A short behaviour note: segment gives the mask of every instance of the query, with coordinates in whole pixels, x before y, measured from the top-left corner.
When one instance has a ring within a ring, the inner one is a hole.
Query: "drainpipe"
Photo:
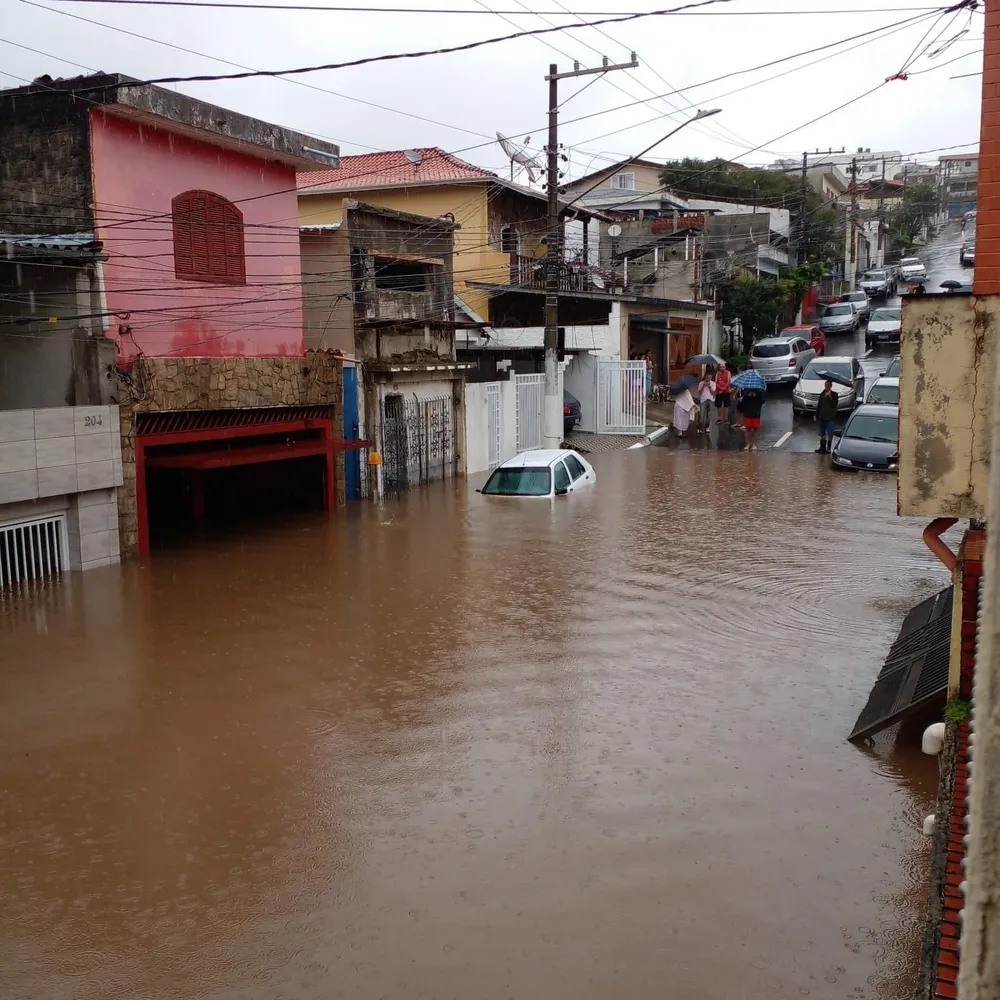
[[[923,541],[927,546],[939,559],[953,575],[957,565],[957,556],[941,539],[941,535],[957,523],[957,518],[938,517],[934,519],[924,530],[922,534]]]

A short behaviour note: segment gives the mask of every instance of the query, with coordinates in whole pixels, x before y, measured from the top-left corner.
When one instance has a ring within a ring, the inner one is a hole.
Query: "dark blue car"
[[[835,469],[849,471],[865,471],[898,472],[899,411],[897,406],[885,404],[863,404],[851,414],[840,437],[835,438],[831,451],[831,466]]]

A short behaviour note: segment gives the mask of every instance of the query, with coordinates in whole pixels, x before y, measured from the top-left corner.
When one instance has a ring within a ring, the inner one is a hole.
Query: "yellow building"
[[[344,199],[354,199],[389,209],[429,217],[452,216],[456,224],[454,274],[456,294],[470,311],[490,325],[504,325],[505,317],[530,326],[540,323],[544,277],[541,261],[545,254],[546,194],[513,183],[435,147],[343,157],[339,168],[299,173],[299,226],[312,229],[340,224]],[[586,221],[592,214],[572,209],[563,212],[563,218]],[[574,291],[571,265],[567,264],[562,291]],[[503,294],[509,287],[534,293],[528,298]],[[579,270],[579,291],[586,291],[585,267]],[[586,225],[582,226],[582,258],[586,259]]]

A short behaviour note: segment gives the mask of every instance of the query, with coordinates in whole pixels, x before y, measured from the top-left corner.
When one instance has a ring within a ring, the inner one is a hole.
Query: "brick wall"
[[[67,99],[65,94],[44,92],[29,95],[15,92],[0,94],[0,232],[49,234],[75,232],[92,232],[94,228],[93,197],[90,162],[89,101]]]
[[[123,557],[136,554],[138,544],[134,421],[136,412],[171,410],[210,410],[317,404],[332,404],[335,408],[335,435],[340,437],[343,411],[343,368],[341,356],[327,352],[308,352],[304,358],[144,358],[137,362],[132,374],[133,382],[139,383],[139,365],[147,397],[142,401],[122,399],[120,403],[123,484],[119,490],[118,505],[121,552]],[[344,456],[339,452],[336,457],[337,505],[344,506]]]
[[[974,279],[974,292],[979,295],[1000,293],[1000,0],[985,0],[984,50],[979,171],[977,204],[976,263]]]
[[[976,650],[979,589],[983,571],[983,560],[985,549],[985,532],[979,529],[969,529],[964,536],[960,553],[963,568],[962,577],[960,668],[959,697],[968,700],[972,697]]]

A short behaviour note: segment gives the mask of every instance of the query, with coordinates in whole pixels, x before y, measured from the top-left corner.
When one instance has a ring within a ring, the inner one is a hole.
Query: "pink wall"
[[[97,108],[91,112],[92,159],[98,235],[110,257],[105,266],[108,311],[131,314],[128,319],[113,316],[108,319],[108,335],[118,341],[122,360],[134,358],[139,350],[150,356],[253,356],[302,355],[303,333],[297,203],[294,168],[120,119]],[[181,192],[193,189],[210,190],[236,203],[244,215],[247,285],[220,285],[175,279],[172,249],[171,199]],[[120,330],[130,325],[132,334]]]

